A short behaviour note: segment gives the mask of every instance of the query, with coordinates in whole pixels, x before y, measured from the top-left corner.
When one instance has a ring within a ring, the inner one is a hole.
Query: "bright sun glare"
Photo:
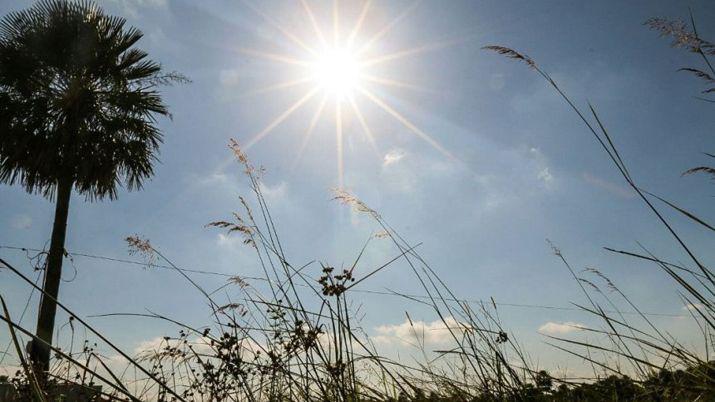
[[[325,51],[317,58],[312,67],[313,71],[313,80],[328,94],[341,101],[352,95],[356,89],[360,84],[360,66],[355,54],[350,50],[346,48],[333,48]]]
[[[339,0],[332,1],[332,32],[324,32],[313,11],[305,0],[301,0],[306,26],[310,28],[305,32],[293,32],[249,2],[245,3],[278,31],[294,46],[294,53],[277,53],[261,49],[240,48],[242,53],[282,64],[289,67],[296,78],[257,89],[252,93],[267,93],[307,85],[307,89],[289,106],[245,143],[246,149],[259,142],[296,111],[316,98],[323,98],[315,103],[314,111],[303,135],[302,143],[296,154],[294,164],[300,158],[322,116],[334,116],[338,185],[343,188],[344,165],[343,150],[344,137],[343,121],[348,113],[352,116],[379,160],[383,160],[369,121],[370,117],[362,112],[361,104],[372,104],[398,122],[410,132],[446,156],[453,159],[452,154],[382,97],[380,92],[386,93],[391,89],[426,92],[421,85],[377,74],[372,68],[450,45],[453,41],[422,44],[413,48],[398,50],[392,53],[383,53],[374,45],[389,32],[414,9],[418,0],[382,28],[362,39],[360,33],[365,21],[369,17],[372,0],[365,0],[362,4],[358,19],[352,22],[341,21]],[[302,38],[307,35],[312,36],[312,40],[306,41]],[[298,52],[304,56],[296,58]],[[334,108],[334,113],[328,110]]]

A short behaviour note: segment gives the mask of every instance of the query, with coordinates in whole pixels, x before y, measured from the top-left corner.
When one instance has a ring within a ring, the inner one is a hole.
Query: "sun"
[[[343,101],[350,98],[361,84],[361,74],[360,63],[355,52],[352,49],[336,47],[327,49],[320,54],[312,64],[312,78],[316,84],[329,96],[333,97],[338,101]]]
[[[245,142],[244,148],[248,149],[265,138],[294,113],[315,98],[323,98],[316,105],[303,136],[302,144],[295,154],[295,163],[300,158],[320,119],[326,116],[334,120],[336,148],[338,187],[344,187],[344,141],[346,133],[343,121],[348,113],[359,123],[357,127],[363,134],[381,162],[383,158],[369,122],[370,117],[362,111],[361,104],[369,103],[398,122],[410,132],[450,159],[457,159],[435,139],[420,128],[382,96],[386,95],[394,96],[390,89],[395,89],[426,92],[422,85],[383,75],[384,71],[378,67],[429,51],[434,51],[459,42],[464,38],[422,44],[412,48],[400,49],[391,53],[380,52],[377,43],[414,10],[419,1],[415,1],[381,29],[365,37],[361,31],[365,22],[369,17],[372,0],[365,0],[362,4],[358,19],[349,23],[341,20],[339,0],[332,0],[332,24],[332,30],[324,30],[306,0],[300,0],[305,18],[306,32],[293,32],[251,3],[245,0],[245,4],[264,19],[270,26],[283,35],[289,45],[293,45],[293,52],[279,53],[264,49],[238,48],[241,53],[278,63],[289,68],[297,78],[276,83],[250,92],[262,94],[291,89],[301,86],[308,88],[294,102]]]

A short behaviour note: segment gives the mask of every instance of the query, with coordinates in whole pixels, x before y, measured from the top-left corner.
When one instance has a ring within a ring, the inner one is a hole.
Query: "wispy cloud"
[[[199,184],[204,185],[219,185],[226,184],[229,180],[227,173],[215,172],[205,176],[197,177],[194,181]]]
[[[553,181],[553,177],[551,173],[550,172],[548,167],[545,167],[539,171],[537,175],[537,178],[547,184]]]
[[[384,157],[382,167],[386,167],[390,165],[398,163],[401,160],[407,155],[404,151],[397,149],[396,149],[389,151]]]
[[[536,169],[536,179],[543,183],[544,187],[550,188],[554,181],[554,177],[548,165],[548,162],[546,157],[540,149],[535,147],[530,147],[528,153],[530,158],[534,160]]]
[[[222,247],[232,247],[237,246],[240,242],[242,245],[242,239],[241,239],[237,236],[233,236],[222,233],[218,233],[216,238],[217,244]]]
[[[270,201],[275,202],[285,197],[287,193],[287,185],[285,181],[282,181],[274,185],[269,185],[263,182],[260,182],[260,189],[264,197]]]
[[[561,335],[566,334],[577,331],[581,329],[588,328],[586,325],[580,323],[572,322],[565,322],[561,323],[555,322],[547,322],[539,327],[539,332],[551,335]]]
[[[585,171],[582,176],[585,181],[590,184],[601,189],[605,190],[610,193],[619,197],[628,199],[633,197],[634,199],[635,195],[633,192],[626,188],[617,184],[604,180],[593,175]]]

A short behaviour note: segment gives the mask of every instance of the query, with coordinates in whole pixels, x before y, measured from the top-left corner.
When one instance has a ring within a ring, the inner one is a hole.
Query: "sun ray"
[[[297,86],[312,81],[312,77],[308,76],[297,79],[280,82],[272,85],[252,90],[245,93],[248,96],[262,94],[278,90],[285,89]]]
[[[374,104],[380,109],[407,129],[411,133],[451,160],[458,160],[435,139],[398,111],[379,89],[390,90],[396,88],[435,94],[435,90],[422,87],[422,82],[415,83],[384,77],[371,67],[420,54],[441,49],[466,40],[465,36],[433,42],[425,42],[413,48],[400,47],[389,53],[375,46],[376,42],[395,29],[422,1],[414,0],[375,32],[365,32],[369,15],[374,5],[372,0],[361,0],[359,14],[349,21],[341,13],[341,0],[330,0],[321,14],[316,15],[307,0],[299,0],[307,16],[306,27],[307,32],[314,31],[316,38],[312,43],[301,40],[304,32],[297,32],[296,36],[250,2],[255,0],[242,0],[255,12],[283,34],[287,39],[279,38],[295,48],[285,50],[289,53],[265,51],[248,48],[237,49],[242,53],[276,62],[305,68],[308,75],[298,76],[300,69],[296,69],[292,79],[275,83],[243,93],[240,97],[285,90],[289,92],[302,91],[297,100],[279,114],[262,130],[249,138],[245,148],[249,148],[261,141],[311,99],[319,98],[314,95],[321,91],[320,101],[311,101],[310,111],[305,112],[312,115],[291,161],[293,168],[299,163],[320,122],[327,117],[334,126],[335,134],[335,157],[338,187],[344,188],[346,169],[345,141],[348,129],[362,131],[370,147],[380,159],[381,155],[373,130],[368,123],[370,116],[364,113],[368,103]],[[352,124],[346,127],[345,118],[354,116],[360,127]],[[329,111],[328,99],[333,101],[335,109]],[[355,94],[359,93],[371,102],[366,103]],[[301,49],[309,52],[310,56],[303,58]],[[319,24],[317,15],[323,23]]]
[[[358,87],[357,89],[374,103],[396,119],[411,131],[443,154],[451,159],[457,159],[454,156],[426,133],[419,128],[377,96],[368,90],[362,87]]]
[[[303,49],[312,55],[316,55],[317,51],[303,42],[303,41],[287,30],[279,23],[258,8],[247,0],[243,0],[244,4],[257,14],[266,20],[271,26],[280,31],[283,35]]]
[[[396,80],[395,80],[362,73],[361,78],[367,81],[387,86],[399,88],[409,89],[414,91],[428,93],[433,94],[437,94],[437,91],[423,87],[418,85]]]
[[[355,39],[361,28],[370,7],[372,0],[366,0],[364,4],[361,12],[356,23],[347,40],[346,47],[351,48]]]
[[[267,126],[261,131],[253,136],[253,138],[247,142],[244,148],[247,150],[258,142],[277,126],[293,113],[296,110],[311,98],[317,92],[319,88],[316,87],[310,91],[305,94],[302,98],[297,101],[276,118]]]
[[[292,167],[296,166],[301,158],[304,151],[311,137],[318,120],[321,115],[324,108],[327,102],[328,94],[324,94],[322,99],[319,105],[315,111],[310,121],[309,125],[304,134],[302,142],[296,155],[292,163]]]
[[[366,60],[361,63],[361,67],[367,67],[386,62],[426,52],[438,50],[448,47],[466,40],[463,38],[456,38],[454,39],[431,43],[408,49],[403,50]]]
[[[234,49],[241,53],[274,61],[305,67],[310,67],[311,63],[305,60],[298,59],[287,55],[276,53],[271,53],[249,48],[238,48]]]
[[[226,97],[222,99],[225,102],[231,102],[236,100],[264,94],[281,90],[287,89],[306,84],[312,81],[312,77],[308,76],[302,78],[286,81],[281,82],[267,86],[251,90],[246,91],[231,97]]]
[[[338,0],[333,0],[333,25],[334,45],[338,47],[340,34],[339,31],[340,27],[339,18],[339,7]]]
[[[337,158],[338,182],[338,188],[343,189],[344,187],[344,175],[343,152],[343,140],[342,121],[341,102],[336,102],[336,136]]]
[[[389,23],[381,30],[374,35],[355,53],[356,57],[360,56],[365,52],[369,50],[373,44],[385,35],[391,30],[403,19],[409,15],[416,7],[422,0],[416,0],[399,15]]]
[[[354,112],[356,117],[362,128],[367,138],[369,143],[376,154],[379,158],[381,156],[380,152],[376,144],[374,136],[356,102],[354,96],[350,96],[349,100]]]
[[[327,47],[327,42],[325,38],[323,33],[319,27],[316,19],[314,14],[309,6],[305,0],[300,0],[303,8],[306,12],[308,16],[312,26],[317,36],[323,47]]]

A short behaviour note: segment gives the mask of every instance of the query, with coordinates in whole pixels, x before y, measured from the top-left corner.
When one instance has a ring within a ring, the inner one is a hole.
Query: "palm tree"
[[[114,199],[123,182],[129,190],[141,188],[143,181],[153,175],[153,165],[162,137],[155,118],[170,115],[157,87],[187,80],[177,73],[164,73],[160,64],[147,59],[147,53],[133,46],[144,36],[138,29],[125,26],[125,19],[107,15],[93,3],[85,1],[44,0],[25,10],[12,12],[0,20],[0,182],[22,185],[28,193],[39,193],[57,203],[45,273],[36,331],[40,342],[34,341],[30,353],[39,370],[48,371],[51,345],[62,265],[69,204],[73,188],[89,201],[106,198]]]

